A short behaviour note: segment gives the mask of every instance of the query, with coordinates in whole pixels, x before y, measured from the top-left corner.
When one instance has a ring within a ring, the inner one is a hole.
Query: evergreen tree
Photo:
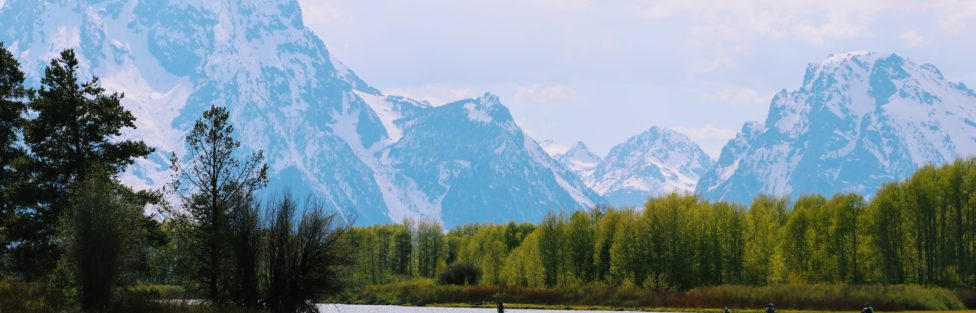
[[[171,159],[171,166],[175,177],[170,186],[172,193],[180,199],[182,208],[169,208],[172,217],[180,221],[186,238],[192,246],[191,255],[194,259],[194,271],[206,290],[207,300],[216,303],[222,303],[228,300],[223,297],[227,290],[228,263],[225,243],[231,231],[231,219],[238,211],[249,209],[256,191],[267,184],[267,167],[263,162],[263,154],[260,150],[241,160],[236,157],[240,143],[232,137],[234,129],[229,120],[229,113],[225,108],[212,106],[196,122],[186,138],[188,149],[184,163],[174,154]]]
[[[30,209],[22,211],[16,219],[17,239],[20,243],[14,251],[14,265],[28,277],[39,277],[53,268],[61,253],[56,237],[58,221],[70,207],[69,189],[74,184],[84,179],[88,170],[94,166],[103,167],[109,176],[114,177],[137,159],[146,156],[154,150],[140,140],[118,140],[124,128],[135,128],[135,117],[120,104],[123,95],[115,93],[109,94],[100,86],[96,76],[87,82],[79,82],[78,63],[73,50],[64,50],[45,70],[37,96],[30,101],[29,108],[36,114],[36,118],[26,121],[23,140],[33,154],[30,169],[32,176],[30,183]]]
[[[17,185],[23,180],[22,174],[18,172],[15,163],[24,161],[26,154],[18,144],[21,139],[26,105],[24,101],[28,93],[24,86],[24,74],[20,69],[20,64],[0,41],[0,275],[4,275],[7,269],[7,250],[10,244],[8,240],[8,231],[14,215]]]

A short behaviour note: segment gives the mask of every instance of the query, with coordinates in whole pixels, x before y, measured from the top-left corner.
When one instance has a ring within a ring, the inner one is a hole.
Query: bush
[[[963,304],[953,292],[940,288],[931,288],[914,285],[882,285],[798,284],[767,286],[728,285],[698,288],[687,291],[657,290],[644,289],[630,286],[614,287],[598,284],[574,288],[528,288],[509,286],[472,286],[438,285],[429,280],[411,280],[382,285],[370,285],[356,292],[347,293],[336,301],[352,303],[409,305],[417,305],[457,303],[479,303],[498,300],[510,303],[570,306],[599,306],[637,308],[720,308],[726,306],[737,309],[757,309],[772,301],[780,309],[829,310],[846,310],[859,309],[864,303],[871,303],[876,309],[888,311],[905,310],[952,310],[964,308]]]
[[[474,265],[469,263],[455,263],[447,267],[439,276],[439,281],[444,284],[459,285],[475,285],[479,280],[482,273],[480,269]]]
[[[264,304],[273,312],[318,312],[313,302],[326,294],[340,289],[339,271],[352,264],[351,252],[342,239],[348,230],[348,225],[340,223],[337,213],[325,214],[322,204],[308,199],[301,209],[302,215],[297,214],[298,207],[289,194],[285,194],[280,200],[270,205],[267,209],[269,228],[267,229],[266,252],[263,261],[267,269],[267,283]]]
[[[69,307],[68,302],[59,293],[38,283],[27,283],[7,281],[0,279],[0,312],[22,312],[26,313],[37,312],[60,312],[67,311]]]

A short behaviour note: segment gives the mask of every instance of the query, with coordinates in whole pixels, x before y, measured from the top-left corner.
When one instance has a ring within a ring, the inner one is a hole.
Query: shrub
[[[512,303],[544,305],[562,305],[658,308],[662,307],[683,308],[719,308],[726,306],[737,309],[762,308],[767,302],[773,302],[777,308],[813,310],[845,310],[858,309],[865,303],[871,303],[876,309],[888,311],[905,310],[949,310],[965,308],[953,292],[940,288],[932,288],[913,285],[862,285],[824,284],[795,284],[764,286],[727,285],[697,288],[688,291],[656,290],[644,289],[631,286],[612,287],[600,284],[571,288],[527,288],[511,286],[471,286],[437,285],[429,280],[412,280],[382,285],[370,285],[355,294],[348,294],[339,301],[352,303],[425,305],[435,303],[479,303],[496,300]]]
[[[473,285],[478,282],[482,274],[481,270],[473,264],[467,263],[456,263],[447,267],[439,276],[439,281],[444,284],[459,285]]]
[[[69,306],[68,301],[61,296],[59,292],[50,289],[39,283],[28,283],[8,281],[0,279],[0,312],[22,312],[26,313],[37,312],[59,312],[66,311]]]
[[[306,199],[300,218],[295,225],[298,207],[289,194],[285,194],[280,200],[270,205],[267,210],[269,227],[267,233],[265,262],[267,270],[267,284],[264,302],[272,312],[318,312],[313,302],[329,292],[338,290],[341,283],[338,279],[338,272],[352,264],[351,253],[342,238],[349,228],[339,222],[339,217],[336,213],[326,214],[321,203]]]

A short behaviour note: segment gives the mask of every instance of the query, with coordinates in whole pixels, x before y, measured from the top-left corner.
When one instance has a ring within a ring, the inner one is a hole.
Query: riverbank
[[[320,304],[319,308],[321,313],[372,313],[376,312],[395,313],[488,313],[497,312],[494,304],[475,305],[463,304],[434,304],[422,307],[412,306],[378,305]],[[529,313],[590,313],[613,312],[623,313],[646,312],[674,313],[689,312],[722,312],[721,308],[623,308],[596,306],[573,306],[518,304],[505,304],[506,312]],[[836,311],[814,310],[792,310],[776,309],[780,313],[803,313],[826,312],[856,312],[860,310],[840,310]],[[764,309],[734,309],[733,313],[765,313]],[[941,311],[891,311],[889,312],[926,313],[945,312]],[[966,313],[976,313],[976,310],[960,310],[951,312]]]
[[[429,280],[412,280],[380,285],[372,285],[345,292],[327,301],[332,302],[358,304],[385,304],[418,306],[433,305],[446,305],[458,307],[472,307],[482,303],[500,301],[536,308],[594,308],[615,310],[619,308],[634,308],[639,311],[646,310],[640,308],[673,308],[697,311],[701,308],[721,308],[727,306],[736,310],[759,308],[770,302],[775,303],[778,309],[832,311],[857,311],[866,303],[871,303],[876,309],[886,311],[925,311],[964,310],[971,292],[957,292],[946,289],[911,285],[851,285],[829,284],[791,284],[764,286],[725,285],[697,288],[685,291],[655,290],[630,287],[613,287],[598,285],[549,289],[502,286],[464,286],[442,285]]]
[[[496,313],[496,307],[492,304],[473,306],[465,304],[437,304],[420,307],[414,306],[368,305],[328,304],[319,304],[320,313],[456,313]],[[706,309],[696,308],[625,308],[578,306],[546,306],[518,304],[505,304],[506,312],[521,313],[591,313],[614,312],[622,313],[655,312],[677,313],[682,312],[721,312],[721,309],[713,308]],[[858,310],[827,311],[821,310],[786,310],[778,309],[777,312],[784,313],[844,312],[857,312]],[[754,309],[742,310],[738,309],[731,312],[738,313],[764,313],[763,309]],[[892,311],[896,312],[931,313],[945,311]],[[967,313],[976,313],[976,310],[961,310],[952,312]]]

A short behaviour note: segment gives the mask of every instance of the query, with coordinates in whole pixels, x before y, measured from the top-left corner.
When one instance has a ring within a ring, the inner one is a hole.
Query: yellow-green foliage
[[[474,235],[465,237],[461,241],[461,246],[457,258],[457,262],[475,264],[482,272],[481,284],[499,284],[504,281],[502,271],[506,261],[507,255],[504,239],[504,227],[495,225],[487,225],[478,229]]]
[[[976,288],[976,158],[937,167],[924,167],[908,180],[884,186],[870,201],[857,194],[809,195],[793,200],[760,195],[748,207],[728,202],[711,202],[692,194],[671,194],[649,199],[643,208],[551,213],[536,226],[525,224],[491,225],[471,224],[457,227],[445,235],[429,223],[399,225],[410,238],[412,251],[402,253],[410,256],[412,270],[392,278],[431,277],[431,270],[441,270],[444,264],[459,262],[474,264],[483,274],[480,285],[505,285],[525,287],[569,288],[602,285],[683,291],[699,287],[732,284],[761,286],[781,284],[917,284],[959,288]],[[364,284],[390,281],[390,270],[397,262],[387,256],[394,246],[383,227],[360,228],[361,265],[354,278]]]
[[[515,286],[539,288],[544,286],[544,276],[538,248],[538,242],[539,232],[533,232],[526,237],[518,247],[513,250],[508,259],[503,270],[504,280],[506,284]]]

